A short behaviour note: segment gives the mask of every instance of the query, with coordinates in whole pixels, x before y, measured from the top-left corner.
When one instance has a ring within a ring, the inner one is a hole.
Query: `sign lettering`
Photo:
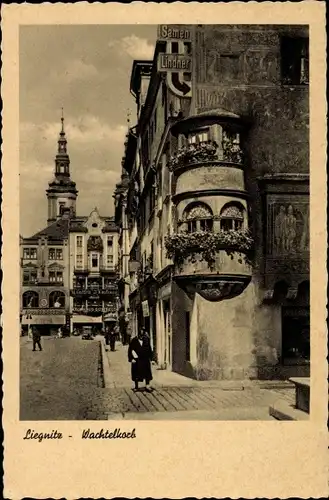
[[[191,41],[191,31],[178,25],[179,26],[171,25],[160,25],[158,29],[158,38],[160,41],[177,40]]]
[[[192,59],[183,55],[173,54],[166,54],[160,53],[158,59],[158,72],[171,72],[169,71],[175,72],[180,71],[187,72],[191,72],[192,64]]]

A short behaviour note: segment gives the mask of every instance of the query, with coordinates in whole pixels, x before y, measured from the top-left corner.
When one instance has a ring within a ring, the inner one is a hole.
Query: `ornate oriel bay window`
[[[176,178],[176,191],[172,198],[175,205],[177,225],[176,232],[166,238],[167,256],[173,259],[175,264],[175,279],[180,286],[190,293],[198,293],[207,300],[215,301],[231,298],[243,292],[251,278],[251,252],[253,244],[248,225],[248,194],[245,189],[244,174],[245,163],[242,147],[242,139],[244,132],[244,124],[239,116],[225,110],[213,110],[178,121],[172,128],[173,135],[177,136],[179,148],[167,163]]]

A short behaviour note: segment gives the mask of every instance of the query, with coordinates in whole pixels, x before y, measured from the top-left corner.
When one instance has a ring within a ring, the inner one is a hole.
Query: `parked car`
[[[92,327],[90,326],[84,326],[83,329],[81,338],[84,340],[93,340],[94,337],[93,336]]]

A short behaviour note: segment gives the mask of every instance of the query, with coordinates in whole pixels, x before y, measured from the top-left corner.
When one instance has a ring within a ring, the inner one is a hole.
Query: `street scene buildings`
[[[142,325],[148,330],[159,365],[169,370],[200,379],[286,378],[290,376],[309,375],[309,175],[308,142],[308,35],[306,27],[272,26],[204,26],[170,29],[164,25],[160,29],[153,62],[134,61],[129,89],[136,98],[137,121],[128,134],[122,166],[122,180],[116,191],[116,221],[123,236],[120,241],[125,264],[121,271],[125,289],[120,298],[126,310],[130,309],[132,330],[135,334]],[[166,60],[180,61],[188,70],[160,66]]]
[[[101,216],[96,208],[87,217],[76,214],[77,185],[72,181],[63,116],[55,164],[55,175],[47,190],[48,208],[47,227],[29,238],[20,240],[22,274],[21,319],[23,332],[32,326],[49,336],[63,325],[68,334],[83,333],[85,327],[92,327],[94,334],[102,333],[109,323],[117,322],[121,349],[110,358],[102,342],[103,382],[112,392],[106,413],[206,410],[216,410],[216,401],[223,401],[222,383],[244,388],[253,383],[263,383],[263,390],[283,391],[291,407],[295,386],[309,396],[310,354],[309,194],[309,89],[308,26],[272,25],[160,25],[155,38],[153,59],[133,59],[126,90],[134,97],[135,111],[129,115],[123,155],[114,191],[106,195],[114,198],[113,216]],[[144,330],[151,345],[155,387],[160,395],[132,396],[128,390],[130,370],[124,345]],[[271,394],[262,407],[262,419],[276,398]],[[301,408],[292,410],[307,414],[309,401]],[[271,414],[280,419],[285,412],[273,409]],[[251,397],[244,404],[254,406],[257,398]],[[215,397],[208,387],[218,387]]]
[[[38,330],[41,335],[51,335],[63,328],[63,333],[82,332],[83,326],[92,327],[95,332],[101,331],[106,323],[115,321],[117,317],[117,231],[113,218],[100,216],[96,207],[89,216],[76,216],[76,201],[78,193],[75,182],[70,178],[70,161],[67,149],[67,141],[64,129],[64,117],[58,141],[58,150],[55,160],[54,178],[50,182],[46,194],[48,202],[48,212],[47,227],[29,238],[22,238],[20,242],[22,277],[21,315],[22,333],[28,333],[30,328]]]

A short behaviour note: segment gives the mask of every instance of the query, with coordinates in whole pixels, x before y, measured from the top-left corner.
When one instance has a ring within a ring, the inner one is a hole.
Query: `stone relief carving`
[[[268,254],[276,257],[280,256],[284,257],[288,256],[292,256],[305,253],[309,251],[309,208],[307,203],[287,203],[284,199],[282,203],[278,201],[268,205],[268,226],[267,230],[268,244]]]
[[[212,217],[212,213],[210,209],[206,205],[198,204],[191,207],[192,208],[187,207],[184,212],[183,216],[183,220],[190,220],[204,218],[210,218]]]
[[[202,282],[196,284],[196,292],[200,294],[206,300],[215,302],[217,301],[236,296],[242,293],[246,286],[246,282],[232,281],[228,281],[217,281],[213,283],[206,283]]]
[[[87,250],[90,251],[98,251],[102,252],[103,250],[103,245],[102,238],[99,236],[90,236],[87,243]]]

